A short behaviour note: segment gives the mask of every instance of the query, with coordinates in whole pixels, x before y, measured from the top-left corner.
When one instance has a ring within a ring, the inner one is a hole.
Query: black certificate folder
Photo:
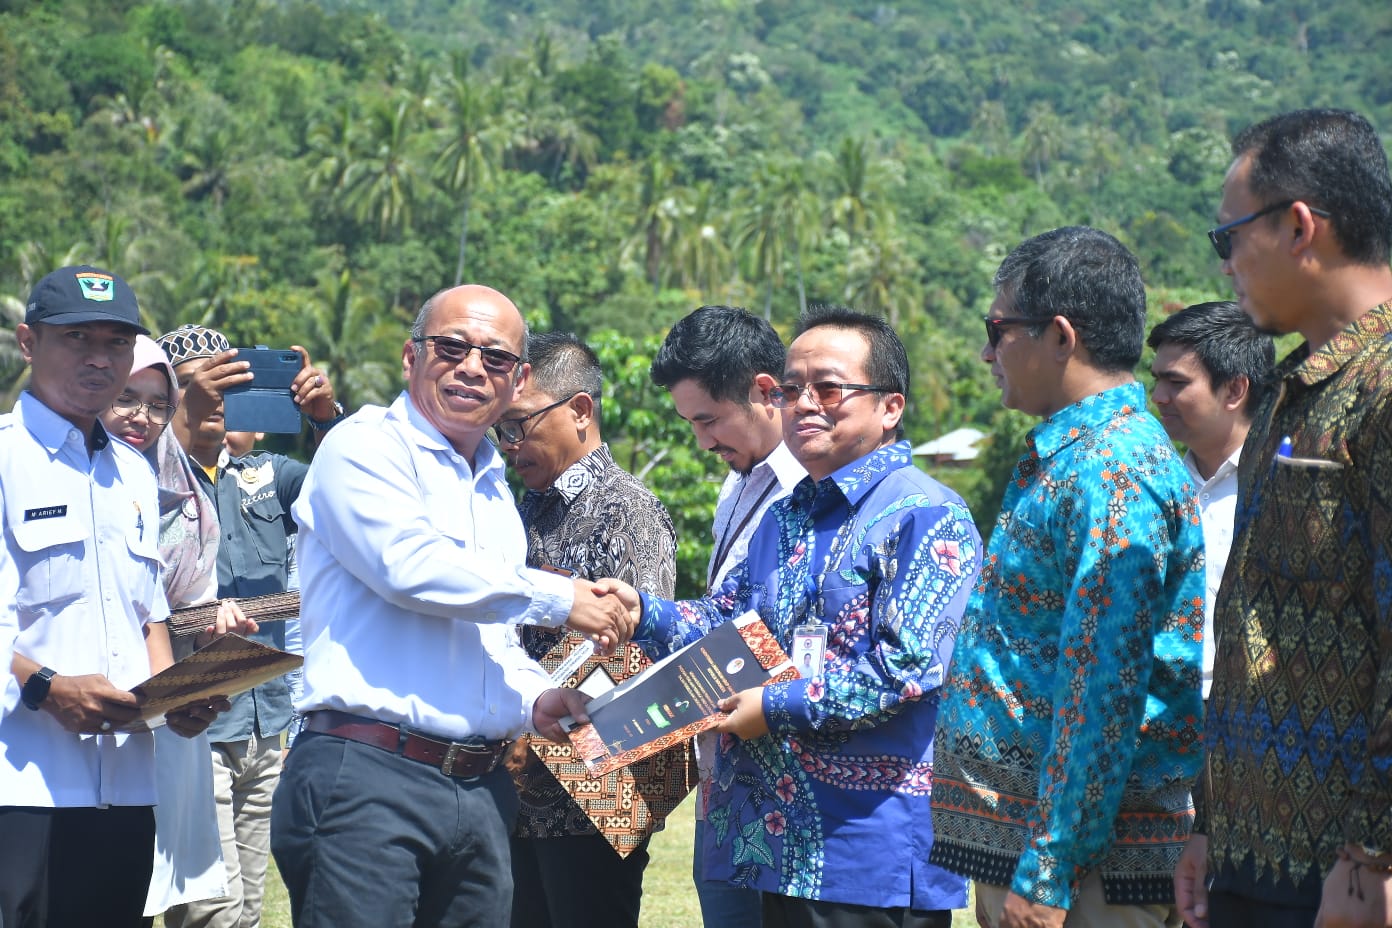
[[[710,727],[720,717],[718,702],[742,690],[798,676],[788,657],[756,613],[750,612],[715,628],[703,638],[675,652],[643,673],[593,699],[586,708],[591,723],[573,728],[569,738],[594,775],[634,762]]]

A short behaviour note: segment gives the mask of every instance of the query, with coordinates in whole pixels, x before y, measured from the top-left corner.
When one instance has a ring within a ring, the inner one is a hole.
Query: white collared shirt
[[[1213,614],[1217,596],[1232,543],[1238,484],[1240,448],[1222,463],[1208,481],[1200,477],[1192,450],[1185,454],[1184,464],[1196,486],[1205,545],[1206,583],[1202,696],[1207,699],[1211,688],[1216,647],[1214,636]]]
[[[12,639],[15,651],[63,675],[103,674],[118,689],[129,689],[151,676],[143,625],[167,618],[168,610],[160,577],[158,496],[155,477],[149,462],[129,445],[106,438],[89,456],[84,434],[26,390],[10,415],[0,416],[0,511],[4,526],[4,548],[0,552],[0,642]],[[156,802],[152,734],[79,735],[66,731],[47,710],[31,711],[20,703],[20,689],[6,663],[4,694],[0,706],[0,802],[6,806],[84,807],[151,805]]]
[[[727,572],[746,558],[750,539],[769,506],[789,493],[807,475],[805,470],[782,441],[745,476],[733,470],[728,474],[720,492],[712,528],[713,548],[708,573],[708,590],[718,589]]]
[[[479,444],[474,469],[414,407],[404,392],[389,408],[365,407],[331,431],[318,449],[292,513],[300,528],[297,550],[302,597],[301,628],[305,655],[303,691],[296,710],[334,709],[407,726],[440,738],[506,738],[531,728],[532,705],[550,681],[519,645],[514,624],[562,625],[573,603],[573,581],[525,566],[526,540],[500,457],[488,441]]]

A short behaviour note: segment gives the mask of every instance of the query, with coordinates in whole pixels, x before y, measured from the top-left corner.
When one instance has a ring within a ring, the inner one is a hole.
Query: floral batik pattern
[[[1173,900],[1172,870],[1192,825],[1190,786],[1201,762],[1201,666],[1205,584],[1202,525],[1187,473],[1158,422],[1146,412],[1144,390],[1134,383],[1096,394],[1039,423],[1027,436],[1028,451],[1014,470],[966,618],[939,714],[933,808],[936,838],[932,860],[984,883],[1008,888],[1034,903],[1067,909],[1082,878],[1099,869],[1109,904],[1164,904]]]
[[[770,510],[751,541],[748,559],[729,573],[723,586],[707,599],[677,603],[646,597],[640,634],[673,649],[697,639],[712,627],[754,608],[787,650],[798,627],[819,622],[828,632],[823,676],[771,684],[762,693],[769,735],[747,741],[722,735],[714,773],[705,857],[707,877],[783,895],[879,907],[902,906],[928,910],[962,907],[966,900],[964,880],[926,862],[933,838],[929,805],[933,771],[932,739],[938,700],[966,602],[979,567],[981,543],[969,512],[957,496],[912,467],[909,445],[901,441],[871,454],[817,483],[807,478]]]

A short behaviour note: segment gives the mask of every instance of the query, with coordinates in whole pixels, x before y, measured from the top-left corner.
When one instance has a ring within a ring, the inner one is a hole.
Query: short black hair
[[[906,349],[893,327],[882,317],[857,311],[843,306],[810,306],[799,319],[796,334],[801,335],[814,328],[829,327],[856,332],[867,342],[865,369],[870,384],[908,397],[911,377]],[[904,436],[903,421],[902,417],[896,432],[897,439]]]
[[[1264,204],[1299,199],[1331,213],[1329,221],[1346,257],[1359,264],[1386,267],[1392,254],[1392,188],[1386,152],[1373,125],[1357,112],[1333,109],[1305,109],[1278,115],[1243,130],[1232,142],[1233,156],[1251,155],[1248,183],[1251,194]]]
[[[996,292],[1011,302],[1010,315],[1040,319],[1041,326],[1058,315],[1070,321],[1096,368],[1109,373],[1133,370],[1140,359],[1145,333],[1146,296],[1138,262],[1133,254],[1113,236],[1087,226],[1062,227],[1033,237],[1018,245],[1002,262],[993,279]]]
[[[1239,376],[1245,376],[1250,384],[1243,410],[1248,419],[1273,385],[1275,351],[1273,337],[1258,328],[1250,317],[1233,301],[1215,301],[1190,305],[1154,326],[1147,339],[1147,345],[1157,350],[1165,344],[1178,344],[1192,351],[1209,378],[1212,387],[1217,390]]]
[[[768,322],[743,308],[720,305],[701,306],[677,322],[667,335],[650,367],[650,377],[655,384],[669,390],[680,381],[693,378],[715,401],[729,400],[748,406],[750,385],[756,375],[763,373],[781,379],[787,351],[777,333]]]
[[[529,347],[531,369],[529,383],[531,387],[557,400],[582,392],[590,396],[594,405],[594,419],[600,421],[603,386],[603,372],[598,357],[592,349],[572,333],[549,332],[531,335]]]

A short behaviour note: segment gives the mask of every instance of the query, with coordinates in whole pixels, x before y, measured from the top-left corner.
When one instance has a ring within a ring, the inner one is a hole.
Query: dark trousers
[[[155,824],[152,806],[87,808],[0,807],[0,924],[8,928],[88,928],[95,925],[134,928],[143,924],[143,910],[152,874]]]
[[[518,805],[510,774],[502,767],[478,778],[458,779],[444,775],[436,768],[369,745],[308,731],[297,737],[273,800],[270,847],[291,899],[292,915],[296,928],[386,928],[390,926],[469,926],[496,928],[509,922],[512,887],[508,842]]]
[[[1213,928],[1286,928],[1313,928],[1318,907],[1293,907],[1273,904],[1223,891],[1209,891],[1209,925]]]
[[[594,835],[547,838],[512,838],[512,867],[514,888],[511,928],[637,928],[641,901],[643,874],[649,860],[647,839],[625,858],[620,856],[602,835]]]
[[[851,904],[802,899],[765,892],[762,897],[763,928],[952,928],[952,910],[925,911],[913,910],[906,907],[880,908]]]

